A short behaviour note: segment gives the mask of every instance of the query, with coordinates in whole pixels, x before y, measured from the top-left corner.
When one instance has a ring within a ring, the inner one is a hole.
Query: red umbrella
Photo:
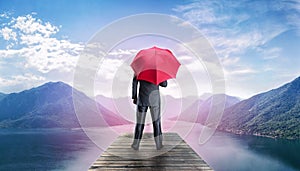
[[[144,80],[152,83],[157,85],[162,82],[171,78],[176,78],[176,76],[179,66],[181,65],[176,58],[172,53],[170,50],[166,49],[159,48],[154,46],[154,47],[148,49],[144,49],[138,52],[138,53],[131,64],[131,66],[137,76],[138,81],[139,80]]]

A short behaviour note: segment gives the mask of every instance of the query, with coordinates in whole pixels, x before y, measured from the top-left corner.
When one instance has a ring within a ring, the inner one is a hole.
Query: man
[[[136,124],[134,136],[134,140],[131,146],[134,150],[138,150],[139,148],[140,140],[141,142],[143,132],[146,115],[148,107],[150,108],[151,117],[152,117],[153,126],[154,134],[154,138],[156,145],[156,149],[159,150],[163,147],[162,140],[161,122],[160,109],[160,99],[159,86],[166,87],[167,87],[167,81],[163,81],[158,85],[142,80],[137,80],[137,76],[134,76],[132,83],[132,95],[133,103],[138,105],[137,106],[136,119]],[[138,82],[140,83],[138,97],[137,94],[137,88]]]

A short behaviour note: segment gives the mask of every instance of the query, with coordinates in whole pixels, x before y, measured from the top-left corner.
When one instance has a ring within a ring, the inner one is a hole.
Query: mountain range
[[[225,110],[221,121],[218,127],[219,130],[240,134],[246,134],[275,137],[292,138],[300,138],[300,77],[280,87],[263,93],[258,94],[250,98],[241,101],[239,98],[230,96],[223,94],[205,94],[199,98],[194,97],[178,98],[167,96],[162,96],[162,116],[163,120],[170,120],[174,121],[179,120],[204,124],[210,111],[211,107],[219,107],[212,104],[212,99],[225,99]],[[50,82],[43,85],[17,93],[12,93],[8,94],[0,93],[0,128],[44,128],[61,127],[68,128],[81,127],[73,105],[73,97],[80,99],[79,105],[84,112],[84,121],[85,125],[91,127],[120,125],[134,123],[135,119],[134,113],[135,108],[130,97],[113,99],[103,96],[98,96],[94,99],[87,96],[83,93],[62,82]],[[97,105],[97,110],[91,106]]]
[[[231,96],[224,94],[212,94],[206,93],[203,95],[187,108],[178,116],[171,118],[171,120],[178,120],[192,122],[200,123],[204,125],[207,118],[211,109],[212,105],[219,105],[217,104],[212,104],[213,100],[219,102],[224,101],[224,107],[225,109],[239,102],[240,100],[239,98],[232,96]]]
[[[98,95],[95,99],[101,105],[115,113],[122,113],[122,116],[134,122],[135,122],[135,116],[136,108],[134,104],[132,109],[131,107],[133,103],[131,97],[111,98],[102,95]],[[172,96],[168,95],[164,95],[166,96],[161,96],[161,110],[162,120],[170,120],[170,119],[178,116],[181,112],[185,110],[193,104],[196,100],[196,96],[194,97],[176,98]],[[149,120],[151,120],[151,116],[147,117],[145,118]]]
[[[300,138],[300,76],[294,80],[280,87],[254,96],[248,99],[242,101],[226,109],[219,127],[220,130],[241,134],[247,134],[264,136],[277,137],[289,138],[291,139]]]
[[[27,128],[45,128],[60,127],[69,128],[80,127],[80,124],[77,118],[73,104],[73,97],[80,98],[81,108],[86,114],[86,119],[82,122],[86,123],[85,126],[101,126],[125,124],[130,123],[121,117],[105,108],[81,92],[62,82],[50,82],[41,86],[17,93],[6,94],[0,101],[0,127]],[[91,106],[97,104],[98,110],[94,110]]]

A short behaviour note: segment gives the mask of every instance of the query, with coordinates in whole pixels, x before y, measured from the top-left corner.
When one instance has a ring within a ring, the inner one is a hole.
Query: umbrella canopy
[[[138,80],[144,80],[152,83],[157,85],[162,82],[171,78],[176,78],[176,75],[180,65],[181,65],[176,58],[172,53],[170,50],[166,49],[159,48],[154,46],[154,47],[148,49],[144,49],[138,52],[131,64],[132,69],[133,69]]]

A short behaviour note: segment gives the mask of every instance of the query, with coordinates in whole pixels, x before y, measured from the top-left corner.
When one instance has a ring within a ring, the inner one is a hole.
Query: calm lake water
[[[69,170],[76,171],[87,170],[90,164],[93,163],[102,151],[88,139],[82,131],[78,130],[52,129],[25,130],[13,129],[0,129],[0,170],[6,171],[13,170]],[[204,145],[199,145],[193,141],[191,136],[186,139],[193,148],[217,171],[236,170],[242,171],[245,170],[300,170],[300,141],[282,140],[251,136],[241,136],[225,133],[218,132]]]
[[[266,171],[270,170],[275,171],[289,171],[300,170],[300,141],[280,139],[276,139],[261,137],[253,136],[237,135],[228,133],[220,132],[216,132],[212,138],[204,145],[196,145],[194,149],[206,160],[213,169],[223,171],[257,171],[259,170]]]
[[[91,158],[91,156],[99,155],[101,152],[88,138],[82,131],[78,130],[56,129],[9,129],[0,129],[0,171],[21,170],[26,170],[30,171],[35,170],[41,171],[48,170],[87,170],[87,169],[94,158]]]

